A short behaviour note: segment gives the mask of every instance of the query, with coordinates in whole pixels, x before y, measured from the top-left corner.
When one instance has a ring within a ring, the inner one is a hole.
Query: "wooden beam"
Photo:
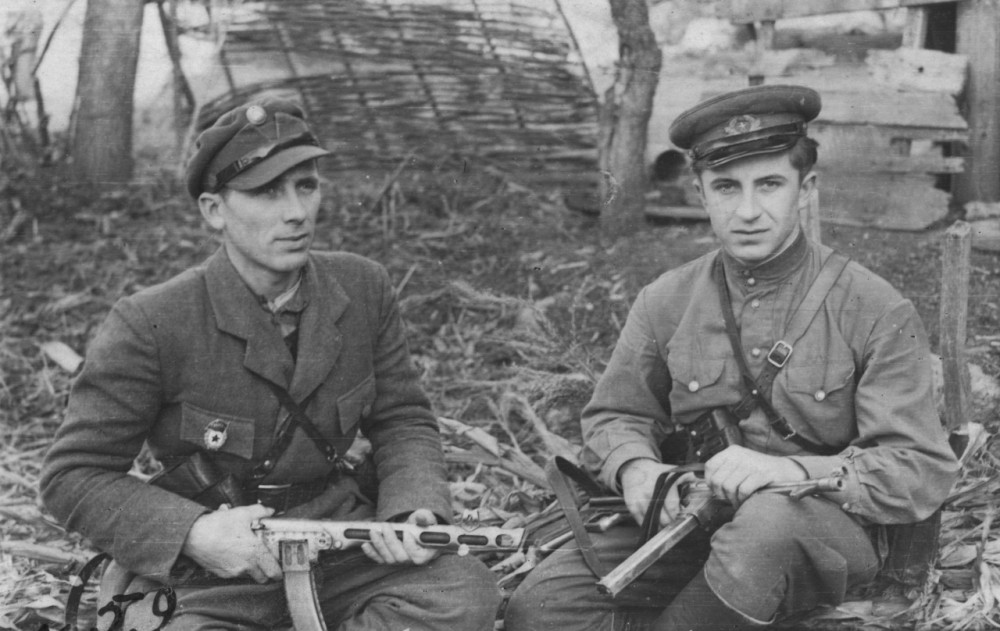
[[[944,383],[944,423],[952,433],[967,424],[970,390],[969,377],[965,354],[966,322],[968,306],[970,263],[970,250],[972,235],[970,223],[958,221],[945,232],[943,249],[940,306],[939,350],[942,360]]]
[[[717,16],[739,24],[744,24],[784,18],[812,16],[843,12],[874,10],[885,10],[957,1],[955,0],[729,0],[718,3],[716,10]]]
[[[939,92],[956,98],[962,92],[965,86],[968,72],[969,60],[966,55],[952,54],[934,50],[904,47],[894,50],[872,50],[868,52],[865,63],[876,83],[889,88],[922,92]]]
[[[942,220],[947,214],[950,197],[948,193],[935,187],[934,175],[912,174],[846,172],[825,167],[821,157],[818,169],[823,200],[822,218],[824,223],[859,226],[880,229],[920,231]]]
[[[906,22],[903,33],[902,48],[923,48],[927,39],[929,10],[925,7],[920,6],[912,8],[906,10]]]
[[[977,200],[986,201],[1000,201],[1000,144],[997,139],[1000,128],[1000,31],[1000,8],[998,0],[967,0],[958,4],[957,52],[970,58],[970,71],[965,100],[966,118],[970,126],[969,155],[966,172],[957,178],[955,189],[956,200],[961,203]]]

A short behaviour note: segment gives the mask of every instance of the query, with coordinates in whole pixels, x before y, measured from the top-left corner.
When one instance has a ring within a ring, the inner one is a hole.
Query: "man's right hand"
[[[257,504],[229,509],[225,504],[217,511],[203,515],[195,521],[185,540],[182,552],[205,569],[222,578],[251,577],[260,584],[271,580],[280,580],[283,576],[279,562],[251,529],[251,524],[274,513],[273,509]]]
[[[652,501],[657,479],[663,473],[676,469],[675,465],[664,464],[652,459],[636,459],[626,462],[621,469],[620,480],[624,501],[630,513],[638,524],[642,524],[647,511]],[[660,527],[676,519],[681,507],[678,490],[679,484],[675,483],[669,489],[660,514]],[[694,474],[683,474],[688,477]]]

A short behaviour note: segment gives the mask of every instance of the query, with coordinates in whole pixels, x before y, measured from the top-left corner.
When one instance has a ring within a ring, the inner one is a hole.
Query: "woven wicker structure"
[[[521,181],[571,182],[595,177],[597,158],[597,100],[575,43],[556,0],[285,0],[242,5],[241,20],[228,26],[222,61],[255,54],[280,55],[287,61],[288,77],[238,88],[202,107],[199,125],[204,126],[229,107],[258,93],[279,90],[297,91],[328,148],[335,154],[326,167],[337,170],[392,171],[409,155],[411,164],[435,165],[454,158],[476,167],[497,169]],[[323,63],[297,64],[303,55]]]

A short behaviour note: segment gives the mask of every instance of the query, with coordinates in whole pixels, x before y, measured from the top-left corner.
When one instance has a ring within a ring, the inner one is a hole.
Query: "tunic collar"
[[[750,288],[782,280],[790,276],[805,263],[809,250],[808,241],[805,236],[804,232],[800,231],[797,237],[790,246],[776,256],[762,263],[754,265],[747,265],[723,250],[721,254],[730,284],[740,287],[749,286]]]

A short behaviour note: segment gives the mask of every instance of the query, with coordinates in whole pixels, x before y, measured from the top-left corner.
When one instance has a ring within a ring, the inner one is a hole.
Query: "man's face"
[[[737,259],[750,264],[761,262],[780,252],[794,241],[799,231],[799,208],[805,205],[815,183],[815,174],[811,172],[801,178],[797,169],[792,166],[787,152],[780,154],[753,156],[703,171],[696,183],[715,233],[722,242],[724,249]]]
[[[213,228],[222,232],[229,257],[243,278],[258,293],[272,297],[289,286],[305,263],[314,235],[316,219],[320,203],[319,179],[315,162],[310,161],[294,167],[275,179],[259,188],[248,191],[229,190],[225,195],[205,193],[198,199],[203,216]]]

